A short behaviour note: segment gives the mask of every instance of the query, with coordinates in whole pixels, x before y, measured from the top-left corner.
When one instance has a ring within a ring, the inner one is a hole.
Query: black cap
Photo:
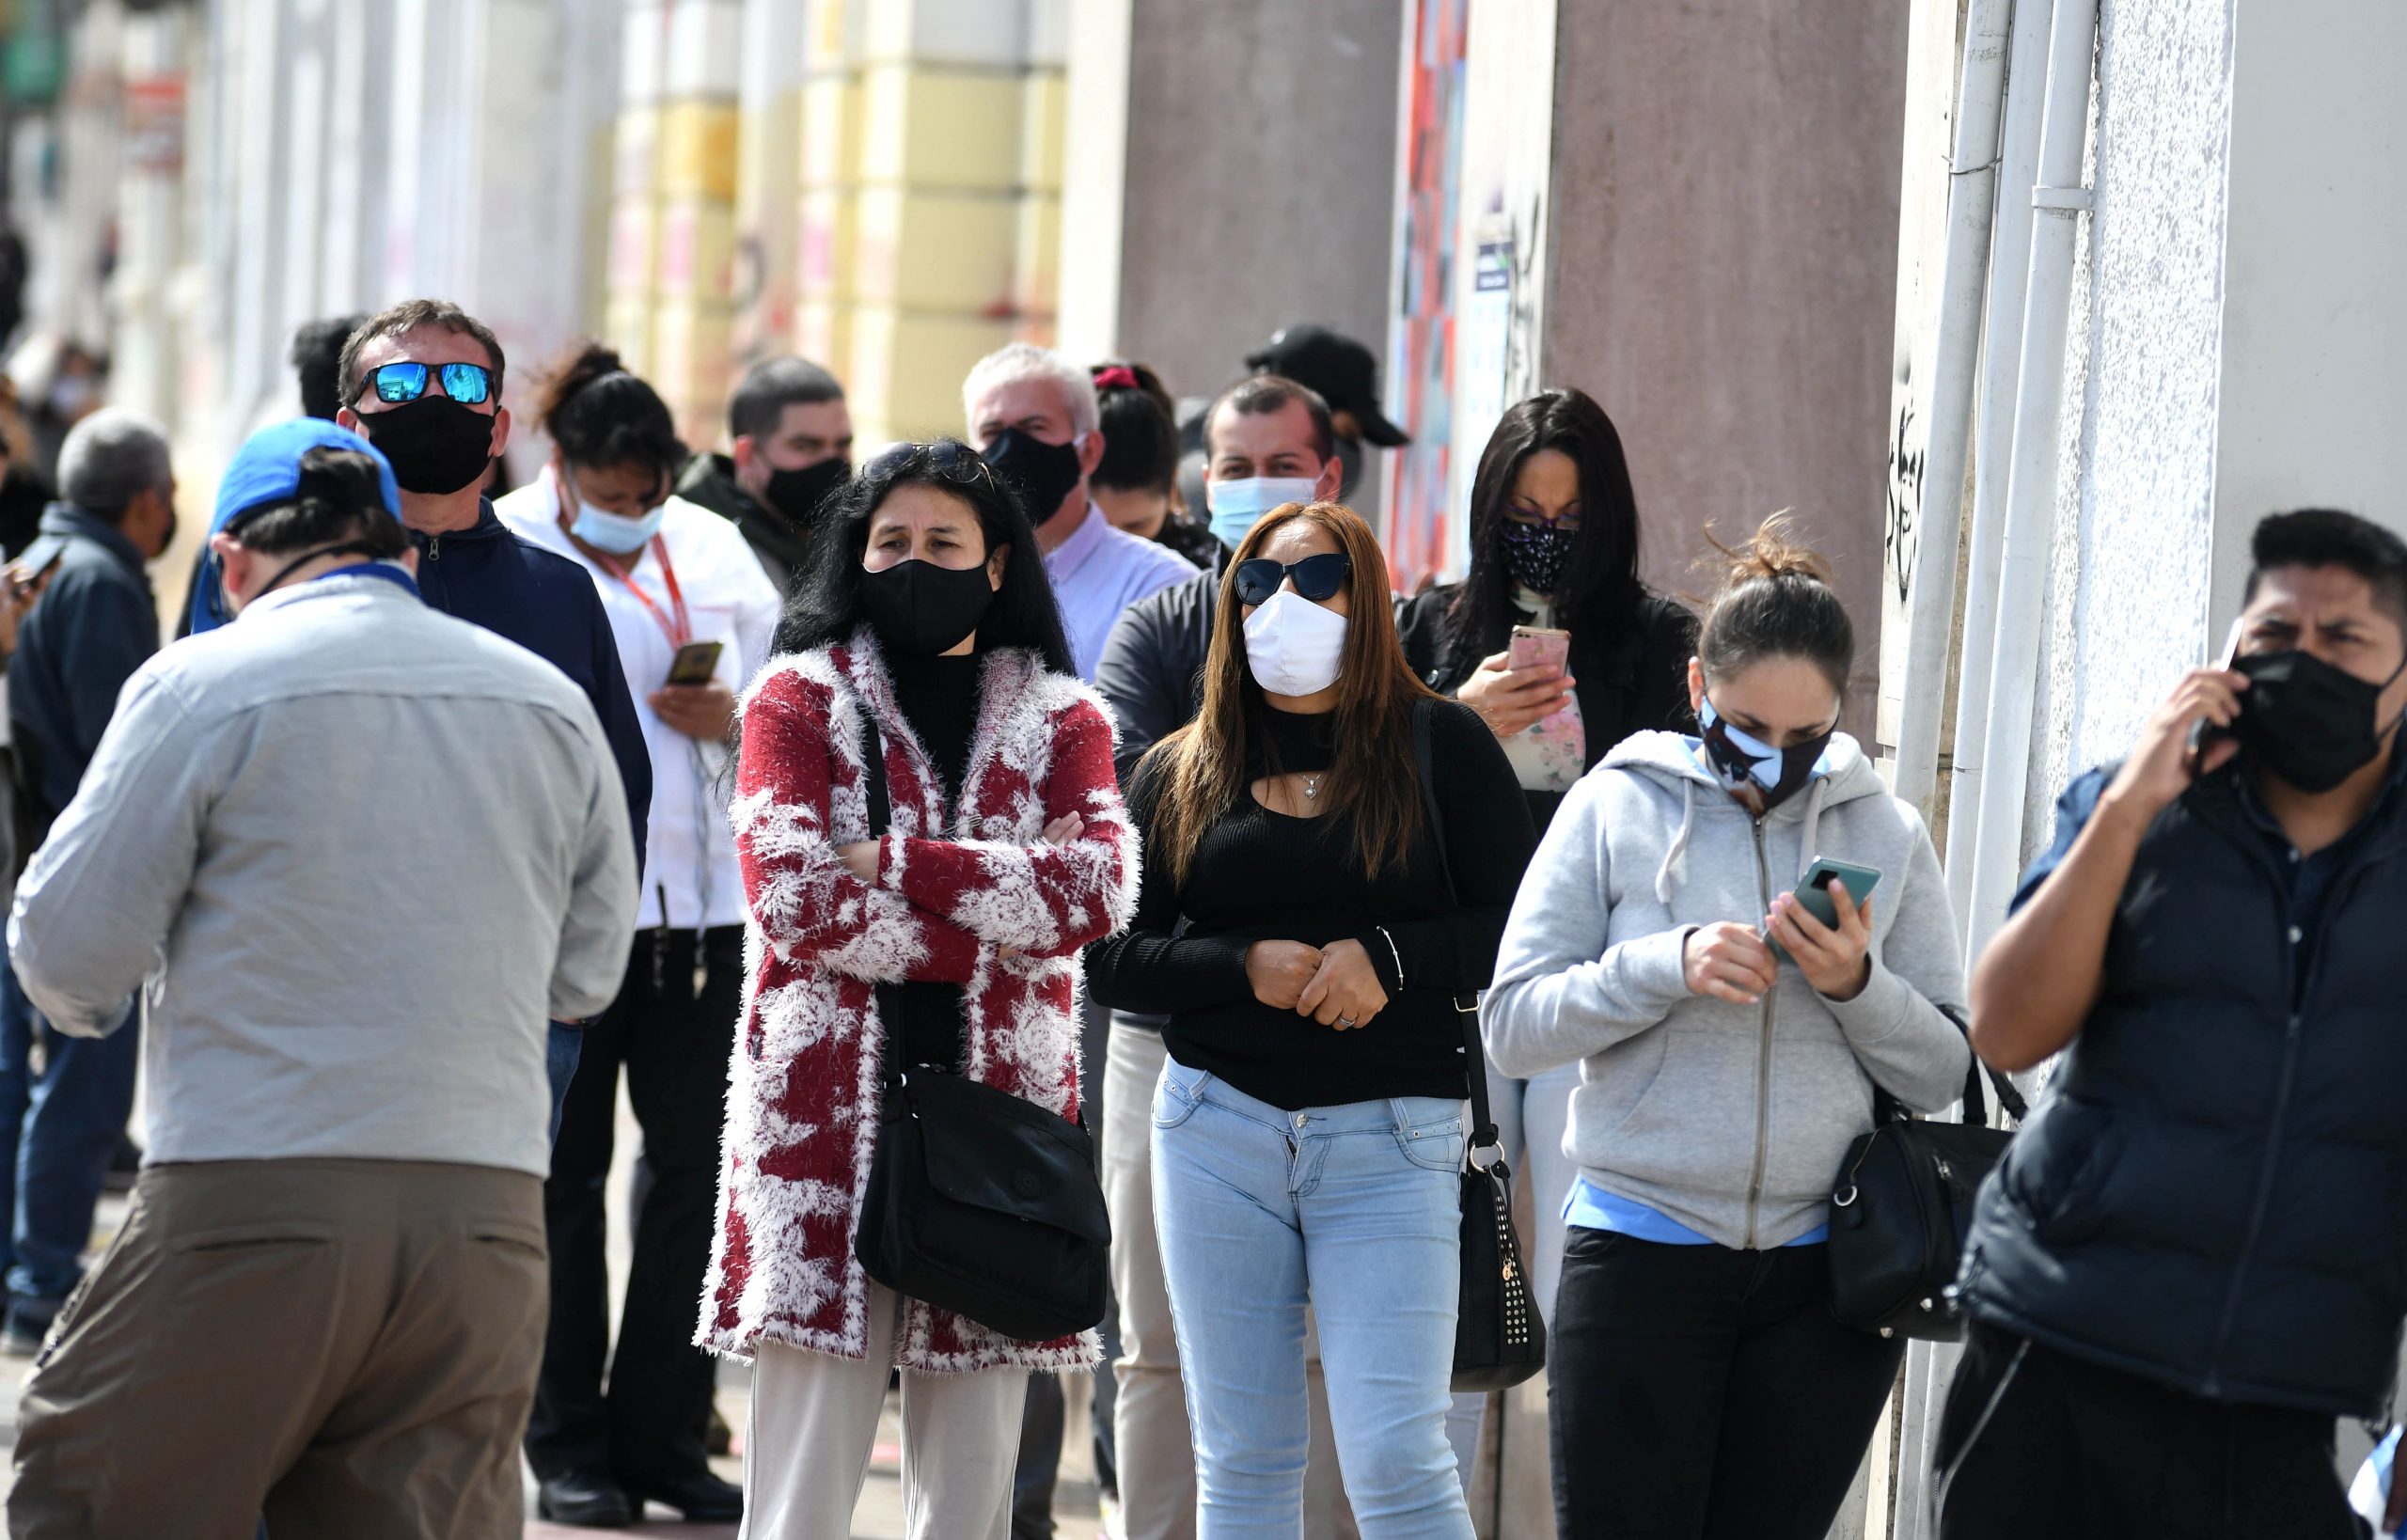
[[[1365,344],[1316,323],[1287,327],[1274,336],[1267,346],[1247,357],[1247,367],[1254,371],[1280,374],[1320,393],[1332,412],[1348,412],[1361,424],[1363,439],[1379,448],[1397,448],[1411,443],[1409,435],[1384,416],[1380,409],[1377,360]]]

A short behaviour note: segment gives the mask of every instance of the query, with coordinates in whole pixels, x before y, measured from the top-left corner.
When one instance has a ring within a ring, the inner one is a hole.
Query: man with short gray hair
[[[159,647],[156,604],[145,570],[173,537],[175,484],[165,434],[154,421],[121,408],[102,408],[80,421],[65,439],[59,457],[60,500],[43,511],[39,535],[22,558],[29,574],[50,574],[46,591],[24,622],[8,673],[8,710],[36,844],[75,794],[128,679]],[[131,1113],[138,1044],[131,1029],[97,1041],[55,1033],[26,1001],[11,969],[0,979],[0,1202],[14,1218],[7,1277],[8,1308],[0,1345],[19,1354],[34,1351],[74,1284],[109,1159]],[[38,1033],[47,1047],[42,1071],[34,1076],[29,1059]]]
[[[1128,606],[1199,572],[1169,548],[1114,527],[1090,496],[1089,480],[1105,451],[1095,388],[1089,373],[1049,350],[1016,341],[980,360],[964,382],[964,403],[969,440],[1020,501],[1035,531],[1080,678],[1092,682],[1112,625]]]

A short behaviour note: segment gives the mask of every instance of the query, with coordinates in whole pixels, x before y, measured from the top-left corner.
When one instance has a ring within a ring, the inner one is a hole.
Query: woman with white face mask
[[[531,484],[496,501],[495,513],[519,538],[579,562],[590,574],[609,623],[653,764],[650,840],[633,951],[619,1000],[584,1029],[581,1059],[562,1104],[545,1199],[554,1282],[546,1351],[527,1443],[545,1516],[575,1524],[621,1523],[653,1497],[699,1522],[738,1518],[742,1493],[708,1471],[704,1448],[714,1379],[710,1359],[692,1344],[694,1308],[707,1266],[725,1076],[742,1001],[746,901],[723,781],[736,689],[768,660],[780,599],[734,524],[669,493],[686,457],[665,402],[605,346],[578,346],[543,384],[537,408],[554,457]],[[611,1161],[621,1064],[644,1137],[631,1272],[613,1356],[606,1290],[604,1180]]]
[[[1117,1009],[1166,1014],[1169,1056],[1154,1115],[1154,1202],[1198,1457],[1201,1537],[1295,1535],[1300,1519],[1307,1422],[1303,1334],[1307,1303],[1316,1313],[1327,1389],[1347,1492],[1365,1540],[1472,1533],[1445,1430],[1459,1282],[1456,1249],[1466,1085],[1455,997],[1487,982],[1505,910],[1534,842],[1526,807],[1502,748],[1471,710],[1438,699],[1416,680],[1397,642],[1377,538],[1351,510],[1315,502],[1278,507],[1246,534],[1224,578],[1199,717],[1146,756],[1130,791],[1148,857],[1130,930],[1090,954],[1093,994]],[[1414,723],[1425,712],[1443,850],[1424,809]]]

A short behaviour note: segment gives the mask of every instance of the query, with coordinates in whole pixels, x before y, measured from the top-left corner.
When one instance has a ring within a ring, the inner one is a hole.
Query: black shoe
[[[629,1479],[622,1483],[631,1500],[639,1507],[645,1501],[655,1501],[677,1510],[688,1523],[732,1523],[741,1521],[744,1513],[743,1489],[704,1469],[674,1478]]]
[[[539,1492],[539,1516],[570,1527],[598,1529],[624,1529],[636,1523],[637,1510],[626,1493],[607,1477],[587,1472],[574,1472],[541,1482]]]

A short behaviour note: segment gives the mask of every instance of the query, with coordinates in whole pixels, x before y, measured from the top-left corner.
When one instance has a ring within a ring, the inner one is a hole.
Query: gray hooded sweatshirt
[[[1937,1006],[1961,1011],[1965,996],[1957,935],[1935,849],[1915,810],[1895,797],[1851,737],[1836,734],[1812,784],[1757,822],[1699,762],[1692,740],[1660,731],[1628,738],[1573,789],[1547,831],[1511,911],[1482,1018],[1487,1045],[1502,1073],[1527,1076],[1576,1060],[1582,1064],[1564,1146],[1586,1180],[1731,1248],[1775,1249],[1826,1222],[1833,1178],[1851,1140],[1871,1127],[1874,1082],[1917,1111],[1934,1111],[1959,1099],[1970,1061],[1964,1036]],[[1691,994],[1684,978],[1683,945],[1691,930],[1723,920],[1759,926],[1774,896],[1790,889],[1817,855],[1879,870],[1871,970],[1864,990],[1847,1002],[1824,998],[1791,963],[1782,963],[1777,987],[1755,1008]]]

